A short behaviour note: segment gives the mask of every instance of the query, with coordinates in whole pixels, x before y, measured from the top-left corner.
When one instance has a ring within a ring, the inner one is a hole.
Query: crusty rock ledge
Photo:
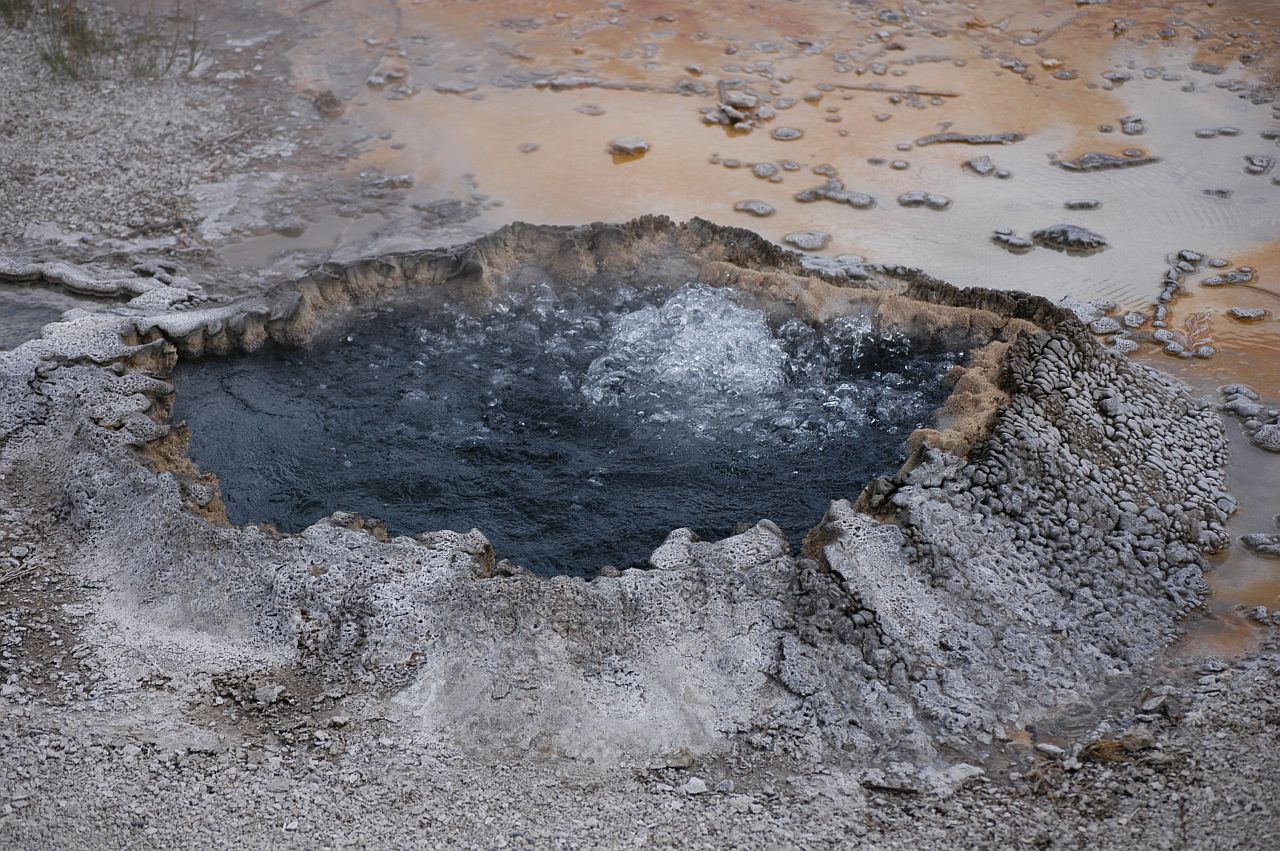
[[[818,269],[748,231],[649,216],[624,224],[574,228],[513,225],[468,245],[319,268],[265,297],[180,311],[128,305],[112,314],[76,314],[0,360],[0,507],[30,529],[32,567],[75,572],[100,587],[94,637],[110,678],[141,659],[199,700],[227,670],[288,670],[321,682],[360,681],[400,724],[495,759],[547,756],[644,762],[686,747],[694,754],[745,753],[869,763],[891,757],[921,763],[979,757],[993,744],[1099,697],[1112,677],[1141,676],[1153,655],[1177,635],[1179,618],[1204,599],[1204,554],[1226,545],[1225,433],[1218,416],[1169,379],[1103,351],[1073,317],[1039,298],[955,288],[901,268],[870,267],[857,275]],[[900,473],[834,503],[797,555],[769,521],[721,542],[704,542],[679,529],[652,556],[652,568],[593,579],[534,577],[505,569],[480,531],[441,531],[391,538],[377,524],[340,512],[296,535],[220,523],[216,483],[192,469],[166,416],[172,388],[165,380],[176,359],[252,350],[270,341],[301,345],[363,303],[428,297],[481,298],[512,281],[549,277],[571,287],[640,276],[738,286],[772,308],[817,319],[864,310],[878,326],[976,350],[934,429],[912,435],[912,458]]]

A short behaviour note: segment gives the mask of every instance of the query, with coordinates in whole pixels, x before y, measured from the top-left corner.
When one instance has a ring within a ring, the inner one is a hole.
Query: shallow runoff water
[[[945,396],[944,378],[960,353],[915,351],[905,338],[874,332],[868,319],[848,316],[819,327],[795,320],[774,323],[730,292],[691,284],[675,292],[626,288],[560,295],[545,285],[514,295],[479,313],[453,306],[388,310],[370,314],[309,349],[276,349],[234,359],[179,365],[174,418],[191,424],[190,455],[202,468],[218,475],[230,520],[297,531],[339,509],[383,520],[394,534],[479,527],[491,540],[499,556],[543,574],[593,574],[603,566],[641,567],[673,528],[686,526],[713,540],[766,517],[778,524],[796,546],[835,498],[855,498],[869,478],[898,468],[909,431],[928,422]]]

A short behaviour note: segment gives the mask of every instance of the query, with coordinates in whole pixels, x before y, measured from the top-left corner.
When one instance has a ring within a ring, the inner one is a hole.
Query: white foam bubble
[[[596,404],[629,407],[644,411],[644,418],[654,422],[688,421],[707,422],[741,414],[745,408],[773,407],[771,397],[785,386],[786,355],[761,312],[738,305],[720,290],[695,285],[682,288],[660,306],[645,307],[617,318],[604,353],[590,364],[581,391]]]

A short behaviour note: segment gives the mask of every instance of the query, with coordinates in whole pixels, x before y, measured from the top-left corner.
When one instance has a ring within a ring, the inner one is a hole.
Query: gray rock
[[[798,192],[793,196],[796,201],[802,203],[809,203],[821,200],[825,200],[848,205],[857,209],[869,209],[875,206],[875,198],[869,194],[847,189],[843,181],[833,178],[822,185]]]
[[[913,190],[898,196],[897,200],[900,205],[906,207],[914,207],[925,206],[932,210],[942,211],[950,208],[952,203],[949,198],[921,190]]]
[[[609,143],[609,152],[614,155],[623,156],[640,156],[650,149],[649,143],[641,137],[632,135],[616,137]]]
[[[968,160],[963,164],[966,169],[979,176],[989,176],[995,173],[997,169],[993,162],[989,156],[985,155]]]
[[[1031,232],[1031,237],[1039,244],[1066,250],[1085,252],[1096,252],[1107,247],[1107,240],[1100,235],[1078,225],[1061,224]]]
[[[433,86],[434,90],[441,93],[458,94],[467,94],[476,91],[479,87],[479,83],[473,80],[451,80],[438,83]]]
[[[741,212],[745,212],[753,216],[762,218],[770,216],[775,213],[775,208],[767,203],[759,200],[745,200],[735,203],[734,209]]]
[[[1128,135],[1140,135],[1145,134],[1147,128],[1143,119],[1135,116],[1126,116],[1120,120],[1121,129],[1123,134]]]
[[[1261,556],[1275,558],[1280,558],[1280,534],[1270,533],[1255,533],[1241,536],[1240,542],[1247,548]]]
[[[1159,162],[1161,158],[1139,152],[1133,156],[1120,156],[1099,152],[1089,152],[1073,160],[1060,160],[1056,158],[1051,159],[1052,164],[1064,170],[1074,172],[1092,172],[1111,169],[1135,167]]]
[[[694,796],[704,794],[708,792],[708,787],[705,781],[700,778],[694,777],[679,787],[679,791],[686,795]]]
[[[1031,239],[1017,235],[1015,232],[1009,229],[998,229],[992,233],[992,240],[1012,251],[1019,252],[1024,252],[1034,247],[1034,243]]]
[[[1243,267],[1239,269],[1205,278],[1200,281],[1200,285],[1208,287],[1226,286],[1252,282],[1256,276],[1255,270],[1251,267]]]
[[[1266,155],[1247,155],[1244,157],[1246,164],[1245,170],[1247,174],[1256,175],[1265,175],[1269,173],[1274,169],[1276,162],[1274,157]]]
[[[1022,141],[1026,138],[1024,134],[1016,132],[1004,132],[989,134],[965,134],[954,132],[944,132],[929,135],[916,139],[914,144],[918,147],[936,144],[953,143],[976,145],[994,144],[1007,145]]]
[[[786,234],[782,239],[789,244],[806,251],[817,251],[823,249],[830,243],[831,235],[825,232],[813,230],[806,230]]]
[[[1280,452],[1280,424],[1266,424],[1257,429],[1250,437],[1251,443],[1259,448],[1273,452]]]

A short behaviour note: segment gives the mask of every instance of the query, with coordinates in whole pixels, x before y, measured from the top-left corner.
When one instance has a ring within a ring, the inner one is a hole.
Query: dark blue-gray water
[[[82,305],[79,300],[53,289],[21,286],[0,286],[0,350],[11,349],[40,336],[41,329],[47,324],[58,321],[66,309]]]
[[[200,467],[219,476],[229,517],[235,523],[265,522],[295,532],[336,510],[350,510],[385,521],[394,534],[480,527],[502,557],[542,573],[594,574],[601,566],[640,567],[673,528],[688,526],[712,540],[767,516],[798,543],[834,498],[855,497],[870,477],[897,469],[907,433],[929,420],[944,396],[941,379],[960,354],[913,352],[903,338],[874,334],[865,319],[841,319],[819,328],[797,321],[772,323],[725,291],[691,285],[677,292],[626,290],[558,295],[545,285],[511,297],[480,316],[455,307],[407,308],[367,315],[335,336],[307,349],[276,349],[238,358],[179,364],[174,418],[191,424],[190,454]]]

